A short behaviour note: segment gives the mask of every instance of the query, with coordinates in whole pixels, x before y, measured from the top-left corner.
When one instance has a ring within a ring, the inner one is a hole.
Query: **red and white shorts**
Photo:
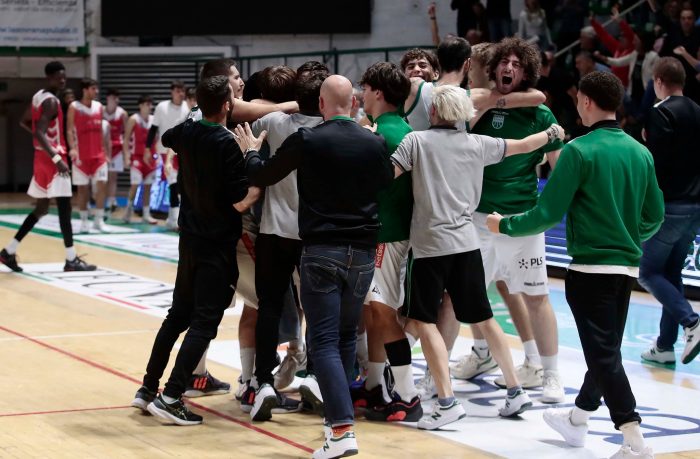
[[[43,150],[35,150],[34,163],[34,172],[27,194],[31,197],[38,199],[47,199],[59,197],[72,197],[71,184],[71,180],[69,176],[63,176],[59,175],[57,167]],[[64,163],[68,164],[66,155],[61,153],[61,157]]]
[[[157,165],[157,159],[152,160],[151,167],[145,164],[142,159],[133,159],[130,170],[130,175],[131,185],[137,185],[142,183],[148,185],[152,184],[155,180]]]
[[[84,186],[89,184],[91,180],[95,182],[103,181],[106,182],[108,178],[108,164],[105,157],[101,158],[89,159],[79,159],[74,161],[72,170],[73,184],[77,186]]]
[[[124,172],[124,156],[121,150],[117,150],[116,153],[113,149],[111,161],[109,161],[108,172]]]

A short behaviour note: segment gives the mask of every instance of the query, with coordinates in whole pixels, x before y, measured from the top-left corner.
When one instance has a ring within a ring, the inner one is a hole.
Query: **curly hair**
[[[540,70],[541,64],[538,50],[535,46],[519,38],[512,37],[505,38],[491,48],[491,58],[489,62],[489,75],[492,80],[496,81],[496,70],[501,60],[511,55],[515,55],[519,59],[524,71],[523,79],[519,90],[526,90],[535,86],[540,76]]]

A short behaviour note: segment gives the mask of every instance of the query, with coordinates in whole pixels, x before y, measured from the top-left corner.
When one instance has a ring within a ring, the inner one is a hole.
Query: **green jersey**
[[[413,207],[412,182],[410,173],[405,173],[393,181],[389,188],[380,192],[378,197],[379,207],[379,218],[381,225],[378,237],[378,242],[392,242],[408,240],[409,236]],[[376,132],[384,137],[387,145],[387,151],[390,157],[403,139],[412,129],[397,112],[388,112],[381,115],[375,120],[377,127]]]
[[[517,214],[529,210],[537,203],[538,193],[536,167],[542,160],[546,152],[560,150],[564,144],[558,140],[530,153],[510,156],[498,164],[487,166],[484,170],[483,188],[481,198],[477,212],[487,213],[496,212],[503,214]],[[474,127],[472,133],[507,139],[521,139],[544,130],[552,124],[557,122],[550,110],[544,105],[510,109],[493,109],[484,114]]]

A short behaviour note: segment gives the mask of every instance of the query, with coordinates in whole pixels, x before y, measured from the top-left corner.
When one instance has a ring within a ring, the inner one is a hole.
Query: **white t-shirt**
[[[159,102],[154,112],[153,125],[158,126],[159,135],[156,148],[156,152],[160,153],[164,153],[165,149],[162,144],[160,138],[166,131],[186,120],[190,111],[187,104],[184,101],[180,106],[173,104],[171,100]]]

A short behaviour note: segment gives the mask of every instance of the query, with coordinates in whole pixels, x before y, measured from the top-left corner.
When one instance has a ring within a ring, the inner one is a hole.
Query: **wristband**
[[[555,126],[550,126],[546,131],[548,139],[548,143],[554,143],[557,139],[558,141],[558,128],[554,127]]]
[[[258,150],[258,149],[251,147],[250,147],[245,150],[245,155],[247,155],[251,152],[257,152]]]
[[[62,159],[60,155],[61,154],[54,154],[51,159],[54,164],[55,164],[59,163]]]

